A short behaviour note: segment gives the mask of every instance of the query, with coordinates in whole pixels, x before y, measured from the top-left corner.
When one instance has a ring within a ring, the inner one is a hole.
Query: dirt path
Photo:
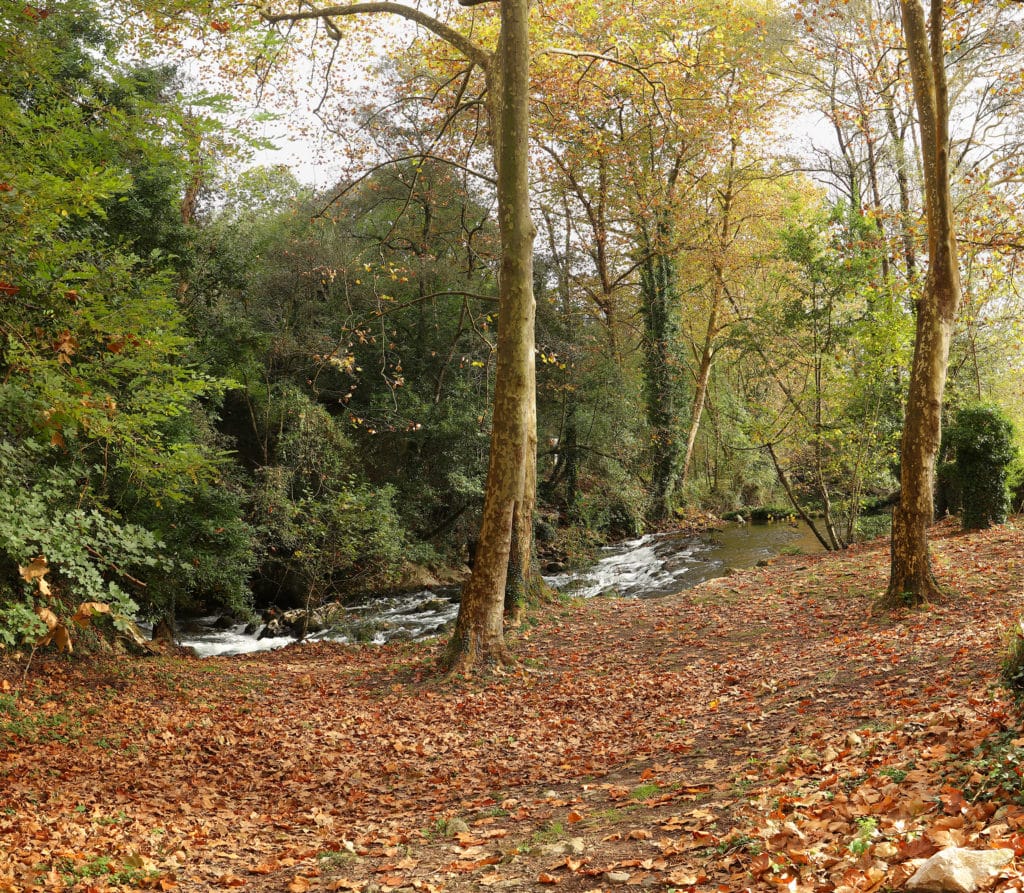
[[[37,664],[21,700],[10,697],[21,679],[12,661],[0,669],[0,892],[37,889],[292,890],[524,890],[697,889],[875,890],[898,886],[909,874],[909,861],[952,841],[982,847],[1002,842],[1024,851],[1024,810],[963,798],[966,784],[975,745],[1007,724],[1010,706],[994,687],[1006,632],[1021,604],[1024,534],[1007,527],[968,537],[947,532],[936,542],[937,564],[958,593],[947,604],[901,617],[872,613],[872,599],[885,587],[884,543],[836,556],[790,559],[654,602],[603,600],[554,606],[514,642],[521,666],[503,677],[455,683],[435,679],[436,644],[354,648],[320,643],[242,658]],[[1011,871],[1000,887],[1021,886]]]

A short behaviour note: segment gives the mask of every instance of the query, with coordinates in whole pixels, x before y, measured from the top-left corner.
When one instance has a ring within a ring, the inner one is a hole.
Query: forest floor
[[[887,575],[888,545],[880,540],[837,555],[788,558],[649,602],[601,599],[547,605],[512,642],[520,664],[504,674],[448,681],[434,674],[439,643],[355,647],[317,642],[244,657],[74,660],[36,657],[27,674],[16,660],[0,661],[0,891],[111,889],[289,891],[408,891],[531,890],[862,891],[899,889],[920,859],[951,843],[978,849],[1005,845],[1024,855],[1024,809],[1011,798],[1020,793],[1018,712],[997,681],[1008,632],[1021,608],[1024,532],[1018,523],[966,536],[946,524],[934,533],[935,565],[953,594],[943,603],[892,615],[876,608]],[[1024,888],[1015,862],[994,884],[999,891]]]

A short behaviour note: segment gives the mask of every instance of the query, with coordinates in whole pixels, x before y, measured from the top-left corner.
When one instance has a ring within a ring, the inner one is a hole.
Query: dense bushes
[[[962,520],[964,529],[978,529],[1005,522],[1009,505],[1008,470],[1016,455],[1012,424],[1002,411],[993,406],[977,405],[960,409],[946,434],[945,445],[953,452],[956,483],[962,505]]]

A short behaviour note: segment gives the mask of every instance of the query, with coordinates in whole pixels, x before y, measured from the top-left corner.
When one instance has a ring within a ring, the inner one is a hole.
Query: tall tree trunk
[[[652,467],[651,502],[648,514],[650,520],[657,522],[670,517],[674,508],[674,496],[681,454],[677,415],[678,367],[677,363],[679,298],[673,260],[666,252],[668,223],[663,219],[658,222],[658,231],[654,242],[640,266],[641,282],[641,297],[644,325],[644,366],[647,412],[652,441]]]
[[[481,526],[472,576],[464,588],[457,623],[443,661],[449,669],[462,673],[481,663],[505,663],[511,659],[504,644],[503,618],[509,563],[514,538],[520,566],[528,571],[531,532],[536,480],[526,469],[536,459],[536,427],[534,369],[534,309],[532,248],[535,231],[530,215],[528,174],[529,82],[528,0],[502,0],[499,47],[488,69],[490,112],[496,171],[501,258],[499,276],[498,343],[490,455]]]
[[[679,482],[680,489],[684,488],[688,479],[693,454],[707,395],[708,385],[716,351],[715,340],[720,329],[718,320],[726,288],[724,262],[730,243],[731,215],[734,192],[734,178],[738,141],[734,136],[731,141],[731,149],[725,190],[721,195],[722,209],[721,224],[717,234],[717,244],[712,246],[715,255],[712,261],[712,300],[695,382],[695,388],[691,411],[690,422]]]
[[[528,153],[529,149],[529,0],[500,0],[500,28],[497,51],[490,53],[459,32],[419,7],[390,2],[359,2],[320,9],[313,5],[293,12],[273,13],[269,3],[261,8],[261,16],[268,24],[322,18],[328,36],[339,41],[344,33],[333,23],[335,18],[368,14],[393,14],[417,23],[450,44],[470,62],[484,71],[487,83],[487,114],[496,171],[500,242],[498,340],[489,464],[481,527],[472,575],[464,590],[456,628],[441,664],[464,672],[479,662],[503,662],[509,659],[504,643],[503,618],[509,561],[513,550],[513,528],[532,531],[536,484],[536,427],[534,350],[533,241],[535,232],[529,209]],[[520,567],[528,571],[532,536],[520,536],[515,549]],[[461,6],[474,6],[491,0],[459,0]]]
[[[891,546],[891,574],[886,596],[890,604],[917,604],[940,593],[931,568],[927,529],[934,519],[933,492],[935,464],[940,443],[942,404],[950,343],[960,298],[960,284],[949,181],[948,97],[942,36],[942,0],[931,0],[930,20],[926,26],[924,11],[919,0],[901,0],[901,9],[918,115],[922,148],[929,261],[924,293],[918,303],[916,337],[901,450],[900,499],[894,510]]]

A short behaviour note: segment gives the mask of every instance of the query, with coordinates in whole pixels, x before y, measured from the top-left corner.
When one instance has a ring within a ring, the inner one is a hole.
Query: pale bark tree
[[[291,12],[274,10],[272,3],[263,8],[263,18],[270,23],[317,19],[323,22],[329,35],[340,41],[342,33],[333,21],[339,17],[386,13],[409,19],[447,42],[484,73],[490,145],[496,170],[500,247],[498,336],[491,446],[481,525],[471,578],[464,587],[456,627],[442,662],[448,669],[464,673],[479,664],[510,662],[504,639],[505,609],[515,617],[520,609],[530,574],[533,514],[536,495],[536,421],[534,352],[533,239],[536,232],[530,215],[528,169],[529,129],[529,67],[528,0],[500,0],[500,29],[496,49],[489,50],[447,24],[414,7],[388,0],[321,7],[312,6]],[[461,6],[475,6],[490,0],[459,0]]]
[[[932,571],[927,532],[934,519],[933,490],[936,458],[940,444],[942,404],[951,338],[961,294],[950,185],[949,103],[943,40],[943,0],[932,0],[927,22],[920,0],[900,0],[903,26],[910,66],[920,136],[928,242],[928,270],[924,291],[917,305],[917,329],[901,447],[900,497],[893,514],[890,579],[886,595],[888,601],[895,604],[919,603],[940,593]]]

